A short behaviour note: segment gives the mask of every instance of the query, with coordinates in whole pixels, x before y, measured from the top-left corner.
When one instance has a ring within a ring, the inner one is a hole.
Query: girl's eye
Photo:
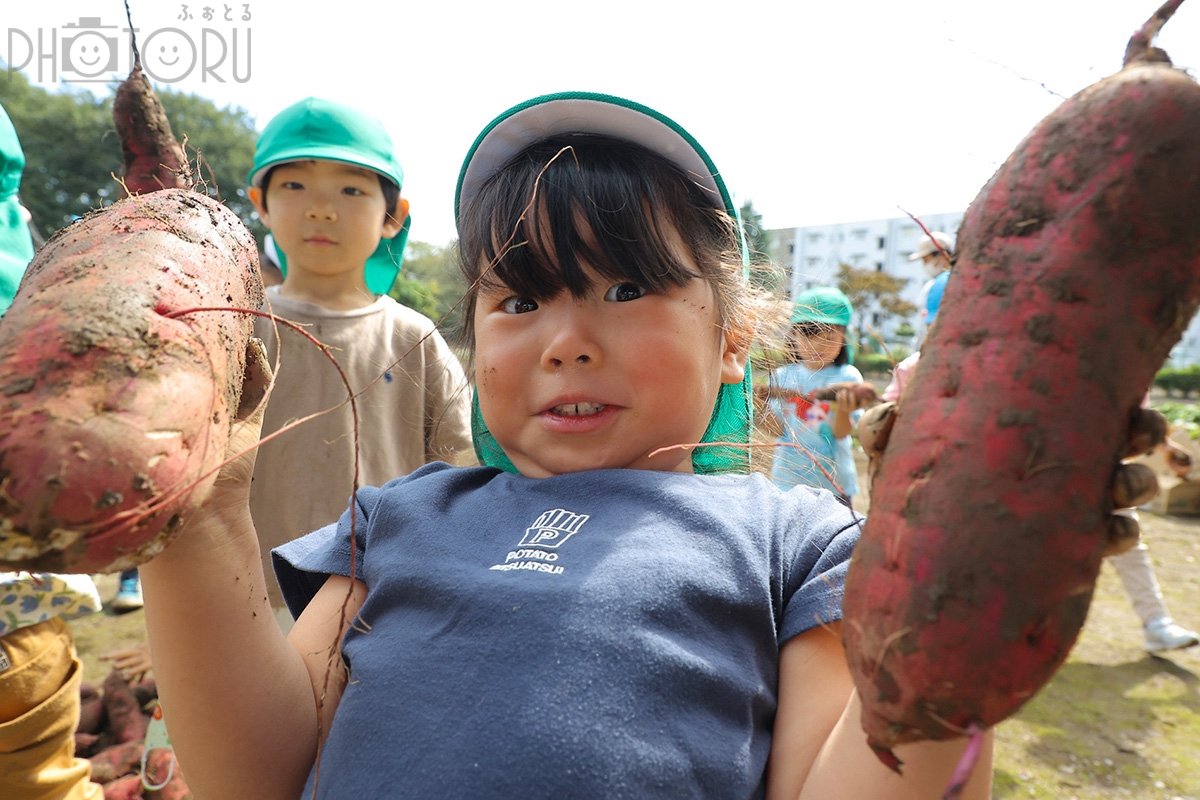
[[[538,306],[536,302],[527,298],[517,296],[513,296],[506,299],[500,304],[500,308],[506,313],[511,314],[521,314],[536,310]]]
[[[637,299],[644,296],[645,292],[641,287],[633,283],[625,282],[613,286],[608,289],[604,296],[604,301],[615,302],[626,302]]]
[[[303,186],[300,182],[292,180],[294,181],[285,181],[281,183],[281,187],[286,189],[293,190],[298,190],[303,188]]]
[[[348,195],[355,196],[361,196],[366,194],[365,192],[357,187],[350,186],[343,189],[343,193]]]

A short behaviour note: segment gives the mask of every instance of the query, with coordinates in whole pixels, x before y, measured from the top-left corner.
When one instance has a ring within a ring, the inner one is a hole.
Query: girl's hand
[[[1186,479],[1193,465],[1192,457],[1188,451],[1170,439],[1165,439],[1162,446],[1167,467],[1179,478]]]
[[[835,400],[839,411],[844,411],[847,415],[861,407],[860,399],[858,393],[849,387],[840,387],[835,394]]]
[[[1154,471],[1142,463],[1119,463],[1115,471],[1110,496],[1113,509],[1133,508],[1151,500],[1158,492],[1158,480]],[[900,412],[896,404],[888,401],[865,412],[858,424],[859,439],[868,457],[868,470],[869,482],[873,479],[888,443],[892,429]],[[1124,457],[1129,458],[1150,452],[1163,445],[1166,440],[1167,424],[1160,413],[1148,408],[1143,408],[1136,411],[1131,422]],[[1140,539],[1140,528],[1135,518],[1120,514],[1110,514],[1108,520],[1108,539],[1105,556],[1116,555],[1135,547]]]
[[[264,415],[274,376],[269,363],[263,342],[257,338],[251,338],[247,347],[245,373],[239,405],[235,415],[225,456],[235,459],[225,465],[218,475],[213,493],[232,494],[244,499],[248,497]]]
[[[859,403],[857,395],[852,388],[843,386],[838,388],[834,396],[832,410],[831,431],[834,437],[840,439],[849,435],[854,431],[850,416],[853,411],[858,408]]]

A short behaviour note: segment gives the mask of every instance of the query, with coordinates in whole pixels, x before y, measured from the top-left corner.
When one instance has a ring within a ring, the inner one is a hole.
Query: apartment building
[[[923,233],[919,225],[908,216],[900,217],[770,230],[770,258],[784,270],[792,297],[811,286],[836,284],[839,265],[845,263],[857,269],[871,269],[904,280],[901,296],[916,306],[920,296],[920,291],[928,276],[920,263],[908,260]],[[866,326],[890,341],[904,322],[919,328],[919,314],[907,319],[896,318],[880,308],[856,308]],[[963,211],[921,215],[921,222],[931,230],[941,230],[953,235],[961,224]]]
[[[920,263],[907,260],[923,233],[911,217],[901,217],[768,230],[770,241],[769,256],[785,273],[792,297],[811,286],[836,284],[839,265],[844,263],[859,269],[872,269],[903,279],[902,297],[917,305],[922,286],[928,278]],[[888,341],[903,341],[896,332],[905,322],[920,331],[919,313],[907,320],[897,318],[877,308],[856,308],[866,326]],[[1169,364],[1176,367],[1200,363],[1200,316],[1196,316],[1170,355]],[[956,234],[965,212],[948,212],[921,216],[921,221],[930,229]]]

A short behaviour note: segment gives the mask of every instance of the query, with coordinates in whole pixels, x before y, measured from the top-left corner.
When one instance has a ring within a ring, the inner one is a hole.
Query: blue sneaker
[[[118,591],[110,603],[111,609],[117,613],[123,613],[143,608],[144,603],[138,574],[136,569],[121,573]]]

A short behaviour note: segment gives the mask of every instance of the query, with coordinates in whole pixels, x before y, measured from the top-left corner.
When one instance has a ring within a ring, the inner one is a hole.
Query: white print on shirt
[[[526,531],[520,542],[521,548],[508,553],[503,564],[495,564],[489,569],[502,571],[519,570],[531,570],[553,574],[562,574],[565,567],[553,563],[558,561],[559,555],[540,548],[556,549],[579,531],[584,523],[589,519],[589,515],[575,513],[559,508],[543,512]]]

